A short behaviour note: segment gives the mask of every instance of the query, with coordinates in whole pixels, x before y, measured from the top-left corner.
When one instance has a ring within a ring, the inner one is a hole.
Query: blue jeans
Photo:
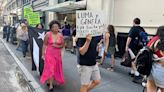
[[[26,55],[27,50],[28,52],[28,41],[25,41],[21,40],[22,50],[24,58]]]

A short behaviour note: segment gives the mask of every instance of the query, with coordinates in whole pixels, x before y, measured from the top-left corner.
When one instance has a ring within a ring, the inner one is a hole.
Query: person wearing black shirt
[[[6,30],[6,42],[10,41],[9,40],[11,27],[10,28],[10,24],[8,24]]]
[[[95,38],[97,37],[92,37],[91,35],[87,35],[87,37],[85,38],[78,38],[78,42],[77,43],[79,48],[79,52],[80,54],[78,58],[79,58],[79,65],[78,70],[80,74],[81,83],[81,87],[80,92],[88,92],[93,88],[99,84],[100,82],[101,77],[100,76],[100,72],[98,66],[96,62],[96,57],[97,55],[96,50],[98,42],[99,41]]]
[[[125,51],[128,52],[129,51],[132,61],[133,59],[132,64],[132,68],[130,73],[129,74],[129,75],[134,76],[133,82],[140,83],[142,78],[137,70],[134,62],[135,58],[136,55],[141,48],[142,47],[139,47],[137,42],[139,38],[139,33],[142,31],[144,31],[143,27],[140,26],[140,19],[139,18],[135,18],[133,21],[133,28],[132,26],[129,32],[128,38],[127,39]]]

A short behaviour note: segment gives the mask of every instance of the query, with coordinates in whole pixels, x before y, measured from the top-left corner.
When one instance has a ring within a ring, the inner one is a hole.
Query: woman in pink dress
[[[64,84],[65,80],[64,82],[64,77],[62,63],[61,48],[62,48],[64,44],[63,39],[63,37],[61,33],[59,33],[60,23],[54,20],[50,22],[49,26],[51,31],[46,33],[46,35],[44,39],[42,51],[42,57],[44,60],[44,67],[43,74],[42,74],[40,82],[43,84],[48,80],[49,92],[53,92],[53,81],[54,79],[57,83],[58,84]]]

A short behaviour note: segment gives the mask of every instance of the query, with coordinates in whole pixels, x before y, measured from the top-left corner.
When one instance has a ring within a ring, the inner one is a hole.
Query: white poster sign
[[[76,11],[76,36],[79,38],[85,38],[88,33],[89,35],[89,33],[93,36],[98,36],[102,35],[102,34],[105,29],[105,19],[106,17],[103,11],[89,11],[91,10],[87,11],[86,10],[84,11]]]

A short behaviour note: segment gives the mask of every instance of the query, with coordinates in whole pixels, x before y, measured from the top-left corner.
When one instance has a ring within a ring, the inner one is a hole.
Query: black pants
[[[6,41],[8,42],[9,41],[10,33],[7,33],[6,36]]]
[[[6,32],[3,32],[3,39],[6,38]]]

